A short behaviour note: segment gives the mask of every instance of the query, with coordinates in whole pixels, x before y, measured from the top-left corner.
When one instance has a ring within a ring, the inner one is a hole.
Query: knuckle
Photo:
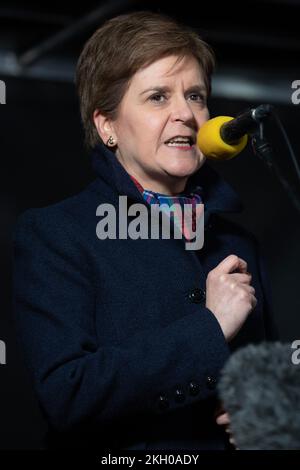
[[[245,292],[242,288],[239,293],[239,296],[240,300],[244,301],[249,299],[247,298],[249,297],[247,292]]]

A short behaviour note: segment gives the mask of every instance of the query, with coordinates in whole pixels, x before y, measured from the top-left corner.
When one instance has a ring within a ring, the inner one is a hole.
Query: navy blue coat
[[[196,184],[202,187],[205,206],[205,246],[199,251],[186,251],[184,240],[117,240],[100,240],[96,235],[96,226],[99,220],[95,213],[99,204],[109,202],[117,208],[119,195],[127,195],[129,204],[137,202],[147,205],[138,189],[112,152],[99,144],[93,156],[93,165],[98,177],[80,194],[48,207],[30,209],[20,216],[15,230],[14,287],[14,301],[16,325],[40,406],[49,423],[48,447],[104,447],[152,449],[223,449],[226,445],[226,434],[215,423],[213,414],[217,403],[216,385],[220,371],[231,351],[247,343],[276,338],[270,307],[267,281],[255,238],[224,218],[220,214],[241,209],[236,193],[206,164],[188,180],[189,188]],[[207,273],[229,254],[236,254],[247,261],[258,303],[235,339],[228,344],[213,313],[205,307],[205,288]]]

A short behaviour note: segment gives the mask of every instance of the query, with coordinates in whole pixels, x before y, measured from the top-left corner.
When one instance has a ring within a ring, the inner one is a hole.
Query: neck
[[[127,172],[127,173],[135,178],[143,188],[154,192],[163,194],[171,196],[174,196],[184,191],[188,177],[189,176],[181,177],[174,176],[166,173],[162,175],[152,174],[147,174],[141,171],[139,167],[135,167],[132,165],[128,165],[121,156],[120,152],[116,152],[116,157]]]
[[[163,194],[171,196],[174,196],[184,191],[185,185],[186,185],[187,177],[183,179],[185,180],[180,179],[180,181],[174,181],[170,184],[160,181],[144,178],[143,178],[138,175],[132,174],[139,182],[143,188],[154,192]]]

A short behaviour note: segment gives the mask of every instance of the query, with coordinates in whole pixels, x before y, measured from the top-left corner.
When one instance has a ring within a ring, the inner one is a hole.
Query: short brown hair
[[[85,133],[86,144],[92,148],[101,141],[93,121],[93,113],[97,108],[104,115],[112,119],[116,118],[117,110],[132,77],[138,70],[166,56],[175,55],[182,57],[186,55],[192,55],[197,59],[203,71],[206,88],[209,95],[211,88],[211,77],[214,67],[214,54],[210,46],[201,39],[196,32],[185,26],[179,24],[173,18],[157,13],[145,11],[138,11],[132,13],[120,15],[105,22],[91,37],[84,46],[78,61],[75,80],[79,96],[81,115]]]

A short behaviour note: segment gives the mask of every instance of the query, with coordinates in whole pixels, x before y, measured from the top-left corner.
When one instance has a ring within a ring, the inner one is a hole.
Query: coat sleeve
[[[167,413],[175,408],[187,406],[214,396],[216,392],[213,385],[229,354],[229,349],[219,324],[214,316],[207,308],[197,305],[197,312],[186,315],[163,327],[158,327],[150,331],[140,332],[120,344],[108,346],[98,342],[95,326],[95,280],[84,237],[71,217],[60,209],[30,209],[20,217],[15,229],[14,242],[13,296],[16,327],[29,371],[31,375],[40,405],[53,428],[62,431],[70,430],[81,423],[90,423],[97,426],[124,417],[139,414]],[[184,403],[178,403],[174,398],[174,391],[180,386],[187,398]]]

